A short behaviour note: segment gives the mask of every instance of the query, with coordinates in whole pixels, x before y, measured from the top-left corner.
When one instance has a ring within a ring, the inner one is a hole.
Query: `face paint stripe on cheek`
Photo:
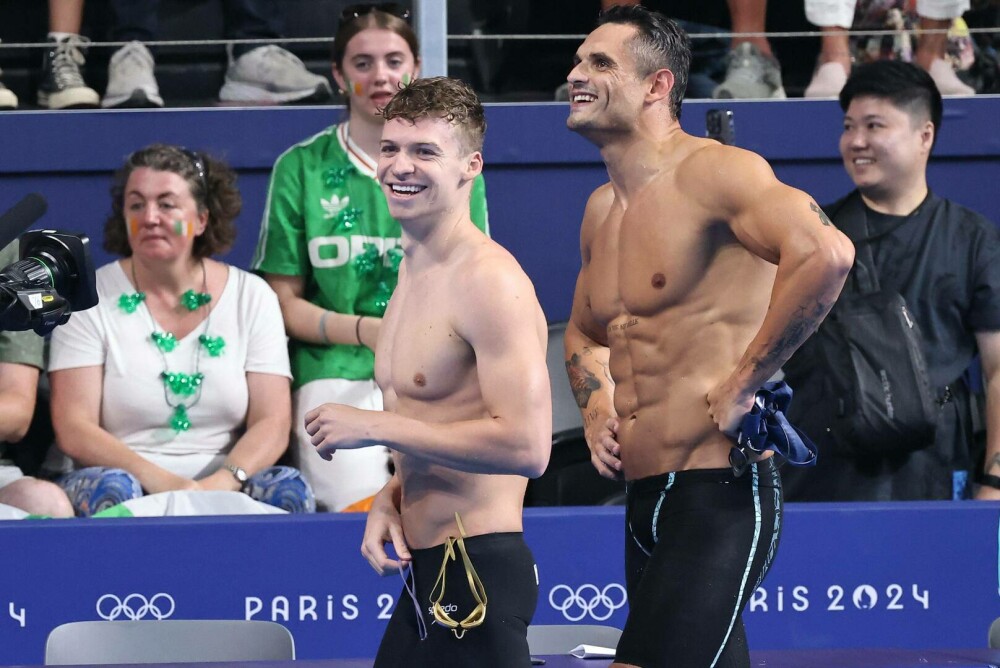
[[[358,96],[362,95],[363,90],[361,84],[356,82],[355,82],[351,85],[353,85],[353,90],[354,94]]]
[[[408,73],[404,73],[402,76],[402,82],[404,86],[408,85],[412,82],[411,75]]]
[[[135,218],[130,218],[128,221],[128,232],[129,236],[134,237],[139,234],[140,224],[139,220]]]

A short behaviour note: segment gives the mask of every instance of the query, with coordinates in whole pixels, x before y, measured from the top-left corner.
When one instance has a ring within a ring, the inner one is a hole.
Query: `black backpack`
[[[871,242],[896,228],[884,230],[873,236],[869,233],[866,214],[859,194],[853,193],[829,210],[832,220],[839,215],[838,227],[854,242],[856,251],[855,263],[837,303],[817,331],[785,365],[785,378],[797,393],[787,418],[828,452],[847,457],[880,457],[904,454],[927,447],[934,441],[939,412],[938,401],[929,381],[920,331],[899,292],[881,289],[871,250]]]

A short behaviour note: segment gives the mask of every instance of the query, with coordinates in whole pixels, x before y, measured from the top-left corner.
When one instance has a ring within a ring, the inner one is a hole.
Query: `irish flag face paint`
[[[351,85],[353,92],[353,94],[357,96],[361,96],[363,92],[362,84],[356,82],[352,82]]]
[[[172,222],[172,231],[176,236],[188,238],[194,236],[194,226],[190,221],[178,219]]]
[[[127,222],[127,228],[129,237],[134,237],[139,234],[140,226],[140,221],[136,218],[130,218]]]
[[[402,76],[402,82],[404,86],[406,86],[410,84],[412,80],[411,74],[405,73]]]

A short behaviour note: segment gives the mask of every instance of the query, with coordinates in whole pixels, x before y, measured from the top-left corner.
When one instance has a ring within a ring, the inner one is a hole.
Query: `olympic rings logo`
[[[149,617],[158,620],[166,619],[172,615],[175,610],[175,600],[168,594],[160,592],[148,599],[142,594],[131,594],[122,599],[112,594],[106,594],[97,599],[96,608],[98,616],[107,621],[112,621],[122,618],[129,620],[140,620]]]
[[[585,584],[580,586],[575,590],[566,585],[557,585],[551,589],[548,597],[550,605],[555,609],[561,612],[568,621],[576,622],[581,620],[588,615],[596,621],[604,621],[610,618],[614,611],[624,606],[627,600],[627,594],[625,589],[621,584],[611,583],[600,589],[592,584]]]

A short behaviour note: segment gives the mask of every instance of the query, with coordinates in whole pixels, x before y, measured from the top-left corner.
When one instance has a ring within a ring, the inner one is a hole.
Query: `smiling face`
[[[852,100],[845,114],[843,134],[840,139],[840,150],[845,169],[859,190],[871,199],[879,200],[903,194],[925,183],[926,166],[934,138],[933,125],[929,119],[921,120],[885,99],[871,96],[860,96]]]
[[[128,233],[129,244],[135,256],[152,260],[173,260],[184,257],[191,258],[195,238],[203,233],[206,227],[208,214],[199,210],[188,183],[183,177],[174,172],[154,170],[147,167],[139,167],[132,171],[125,186],[123,211]]]
[[[468,215],[471,182],[482,170],[482,157],[479,151],[469,151],[463,144],[460,129],[444,119],[425,117],[413,122],[397,117],[385,123],[381,142],[377,174],[387,201],[390,214],[401,223],[423,219],[439,218],[462,210]]]
[[[570,84],[570,112],[567,122],[569,128],[593,140],[606,133],[625,132],[633,127],[642,108],[646,88],[644,80],[639,74],[636,60],[629,45],[637,32],[633,26],[609,23],[600,26],[590,34],[576,52],[575,65],[566,79]]]
[[[333,74],[339,86],[347,94],[352,115],[363,115],[370,118],[378,116],[380,110],[402,86],[407,84],[419,74],[419,65],[406,40],[397,33],[387,29],[367,28],[354,35],[347,44],[344,55],[342,68],[333,67]]]

